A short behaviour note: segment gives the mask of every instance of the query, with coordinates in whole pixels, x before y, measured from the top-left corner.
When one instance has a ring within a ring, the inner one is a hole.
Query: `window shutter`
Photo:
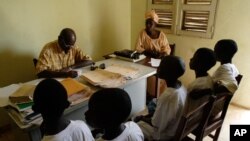
[[[196,36],[207,38],[212,38],[213,34],[214,27],[215,13],[216,8],[217,0],[184,0],[183,2],[179,4],[179,18],[177,30],[177,34],[183,35],[187,35]]]
[[[159,18],[159,23],[157,25],[158,28],[164,29],[165,32],[170,33],[174,33],[175,18],[175,5],[174,0],[148,0],[147,9],[150,10],[154,9],[157,14],[158,14]]]
[[[147,6],[147,10],[149,10],[154,9],[158,15],[159,17],[159,22],[157,26],[157,27],[166,32],[169,33],[181,35],[188,35],[206,38],[212,38],[214,32],[214,28],[215,18],[216,7],[218,0],[148,0]]]

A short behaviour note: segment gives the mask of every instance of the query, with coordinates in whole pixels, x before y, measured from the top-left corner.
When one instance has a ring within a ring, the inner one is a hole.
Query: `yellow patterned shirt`
[[[54,41],[49,43],[44,46],[40,54],[36,67],[36,73],[39,73],[45,70],[56,71],[58,71],[62,69],[70,66],[74,64],[83,60],[91,60],[91,58],[87,55],[84,54],[81,49],[76,46],[76,45],[69,50],[67,54],[64,51],[59,45],[57,40]]]

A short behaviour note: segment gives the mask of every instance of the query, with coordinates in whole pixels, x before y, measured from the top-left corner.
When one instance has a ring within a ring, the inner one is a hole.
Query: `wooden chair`
[[[213,107],[216,97],[217,96],[211,95],[208,100],[194,110],[190,112],[183,115],[182,116],[179,124],[175,135],[172,141],[191,140],[193,139],[187,137],[188,134],[192,133],[193,130],[198,129],[198,131],[201,133],[196,136],[195,140],[199,140],[202,138],[199,136],[203,134],[203,132],[201,129],[207,124],[208,118],[210,114]]]
[[[36,67],[38,60],[39,59],[33,58],[33,63],[35,67]]]
[[[170,55],[175,55],[175,51],[176,45],[174,44],[169,44],[169,45],[171,49]]]
[[[243,76],[243,75],[240,74],[236,77],[235,78],[238,84],[239,85]]]
[[[201,136],[202,137],[201,139],[206,136],[212,137],[213,141],[217,141],[223,124],[228,108],[228,107],[233,96],[230,92],[224,92],[226,93],[221,93],[217,94],[217,98],[215,102],[215,106],[217,103],[221,103],[223,104],[223,108],[220,114],[221,115],[219,115],[215,117],[210,117],[210,118],[206,126],[203,127],[204,132],[203,133]],[[240,73],[236,78],[236,79],[239,85],[243,76]],[[197,135],[198,134],[197,130],[193,133]],[[212,134],[213,131],[215,131],[215,134]]]
[[[203,129],[198,129],[194,130],[193,134],[196,136],[198,136],[201,138],[198,140],[202,140],[204,137],[208,136],[212,138],[214,140],[212,141],[217,141],[221,130],[222,125],[224,121],[228,107],[229,104],[233,95],[231,93],[227,92],[228,93],[219,94],[216,99],[214,103],[215,106],[218,103],[224,103],[222,111],[219,116],[214,117],[212,116],[209,117],[209,120],[207,124],[203,126]],[[203,132],[201,135],[199,131],[199,130],[203,130]],[[213,136],[212,132],[215,131],[215,133]]]

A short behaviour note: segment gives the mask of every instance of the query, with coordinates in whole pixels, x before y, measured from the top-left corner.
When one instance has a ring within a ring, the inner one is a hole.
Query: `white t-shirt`
[[[181,87],[177,89],[171,88],[166,88],[162,95],[158,98],[157,103],[156,110],[152,118],[152,121],[153,127],[146,123],[142,121],[138,122],[138,124],[141,128],[144,134],[145,138],[149,139],[150,140],[154,139],[155,140],[168,140],[172,139],[175,134],[181,117],[183,112],[184,106],[186,99],[187,92],[183,85]]]
[[[230,63],[229,63],[221,65],[214,73],[213,76],[214,82],[220,81],[222,85],[226,87],[233,95],[234,93],[237,89],[238,88],[238,84],[235,78],[236,77],[239,75],[239,72],[235,65]]]
[[[44,136],[42,140],[43,141],[94,141],[94,139],[89,128],[85,123],[85,122],[78,120],[74,121],[70,121],[70,124],[62,131],[55,135]]]
[[[124,131],[119,136],[112,140],[109,141],[144,141],[144,137],[142,132],[138,125],[135,123],[131,121],[130,122],[126,122],[125,125],[126,127]],[[99,138],[95,141],[108,141],[101,138]]]
[[[183,111],[188,112],[189,112],[193,110],[199,106],[205,101],[209,98],[209,95],[204,96],[197,99],[193,99],[189,94],[191,91],[196,90],[210,89],[213,90],[214,82],[211,76],[209,75],[207,76],[199,77],[195,79],[192,83],[190,83],[187,89],[188,93],[188,95],[185,106],[185,110]]]

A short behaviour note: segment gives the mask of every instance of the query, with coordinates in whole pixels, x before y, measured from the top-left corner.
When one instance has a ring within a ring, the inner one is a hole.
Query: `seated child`
[[[146,139],[151,140],[162,140],[166,141],[172,139],[174,136],[178,126],[183,110],[186,99],[186,94],[187,96],[186,90],[182,84],[178,79],[178,78],[184,74],[185,70],[185,65],[182,59],[176,56],[165,56],[162,60],[158,69],[158,73],[159,78],[164,79],[168,85],[168,86],[165,90],[159,97],[156,104],[156,109],[154,113],[152,118],[148,117],[149,116],[143,117],[142,117],[141,121],[138,122],[138,124],[141,128]]]
[[[129,96],[126,91],[123,90],[118,88],[109,88],[105,89],[102,89],[94,93],[89,100],[89,108],[87,112],[85,113],[85,117],[88,124],[94,128],[104,130],[104,135],[96,140],[101,141],[106,140],[115,141],[143,141],[144,137],[142,132],[138,125],[132,121],[124,123],[126,121],[130,114],[132,106],[131,104],[131,100]]]
[[[66,108],[70,105],[69,101],[67,99],[67,94],[66,90],[61,83],[54,79],[44,79],[39,83],[35,89],[33,98],[34,104],[32,108],[35,112],[41,113],[43,120],[41,127],[40,127],[42,135],[43,136],[42,141],[94,141],[94,139],[89,128],[88,127],[83,121],[77,120],[76,121],[64,119],[63,117],[63,113]]]
[[[190,60],[189,66],[191,70],[194,70],[195,72],[196,79],[191,83],[189,85],[187,88],[188,95],[185,107],[185,112],[189,112],[193,110],[200,105],[205,101],[208,99],[210,93],[211,94],[212,93],[214,84],[212,77],[208,74],[208,70],[212,68],[216,63],[216,59],[213,50],[212,50],[208,48],[199,48],[194,54],[192,58]]]
[[[238,87],[238,84],[235,78],[236,77],[239,75],[239,71],[238,70],[234,64],[232,64],[232,59],[234,55],[237,51],[237,45],[235,41],[230,39],[224,39],[217,42],[214,48],[214,51],[217,59],[221,64],[218,69],[214,72],[213,77],[214,81],[218,83],[225,88],[223,89],[222,87],[219,91],[219,92],[223,91],[227,91],[232,93],[233,94],[234,94]]]
[[[215,92],[218,93],[225,92],[229,92],[233,95],[238,88],[238,84],[236,78],[239,74],[239,72],[235,65],[233,64],[232,63],[232,59],[238,49],[237,45],[235,41],[230,39],[224,39],[217,42],[214,48],[214,51],[216,56],[217,62],[218,60],[221,64],[218,69],[214,72],[213,77],[214,81],[216,84]],[[216,103],[212,112],[212,116],[215,116],[219,114],[223,107],[223,103],[218,103],[217,105]]]

